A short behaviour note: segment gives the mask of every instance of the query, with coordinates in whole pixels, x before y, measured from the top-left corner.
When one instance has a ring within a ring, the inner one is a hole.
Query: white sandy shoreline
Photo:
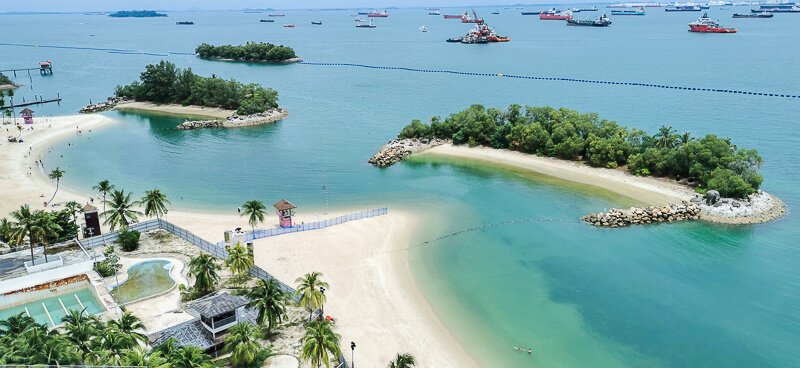
[[[269,238],[256,241],[256,263],[288,284],[293,285],[296,278],[313,271],[323,272],[325,280],[331,285],[325,310],[326,314],[335,316],[344,346],[355,340],[358,346],[356,356],[361,366],[385,367],[396,353],[411,353],[416,357],[419,365],[435,367],[475,367],[479,366],[442,324],[420,291],[411,273],[405,248],[418,222],[412,213],[390,210],[388,215],[351,222],[324,229]],[[93,114],[37,119],[32,130],[22,131],[23,143],[0,142],[0,187],[5,188],[0,195],[0,217],[6,217],[21,205],[28,204],[34,209],[43,209],[42,202],[49,199],[56,187],[33,163],[60,140],[74,136],[79,129],[83,139],[89,138],[95,130],[114,124],[114,120],[103,115]],[[249,229],[246,218],[238,216],[190,211],[170,211],[167,217],[169,221],[213,242],[221,240],[223,232],[238,227]],[[91,195],[67,188],[62,185],[53,203],[62,205],[71,199],[85,205]],[[332,218],[340,214],[303,213],[295,218],[297,222],[314,221],[318,218]],[[274,226],[269,216],[268,223],[258,228]],[[93,205],[101,207],[98,199]],[[67,175],[78,174],[67,170]]]

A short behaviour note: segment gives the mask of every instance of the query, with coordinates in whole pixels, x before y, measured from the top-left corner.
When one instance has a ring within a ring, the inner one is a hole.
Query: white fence
[[[276,228],[257,231],[245,234],[244,241],[248,241],[290,233],[313,230],[325,228],[331,226],[338,225],[350,221],[374,217],[387,214],[389,210],[386,208],[378,209],[349,214],[331,219],[308,223],[302,223],[302,224],[286,228]]]

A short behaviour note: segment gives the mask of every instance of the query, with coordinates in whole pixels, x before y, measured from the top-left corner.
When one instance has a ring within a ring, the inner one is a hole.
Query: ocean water
[[[54,60],[54,76],[33,76],[16,98],[60,94],[63,103],[34,107],[39,116],[73,114],[90,100],[101,101],[118,85],[132,82],[147,64],[166,59],[201,74],[260,83],[280,91],[280,103],[291,115],[275,125],[228,130],[175,131],[182,118],[110,112],[119,124],[59,143],[44,158],[47,171],[57,166],[66,171],[62,184],[84,191],[105,178],[137,194],[156,185],[170,196],[176,208],[231,212],[245,200],[260,199],[272,203],[284,197],[303,209],[363,209],[382,206],[419,212],[424,217],[408,256],[423,292],[450,331],[483,366],[780,367],[800,365],[800,286],[797,216],[791,211],[800,201],[798,164],[794,157],[798,143],[798,99],[640,87],[330,66],[295,65],[275,66],[205,61],[186,55],[159,56],[70,49],[0,45],[0,69],[30,67],[43,60]],[[83,15],[0,15],[0,28],[9,43],[123,49],[165,55],[169,52],[191,52],[196,44],[260,41],[289,45],[306,61],[661,84],[797,95],[800,27],[796,14],[779,14],[771,19],[730,19],[731,12],[749,12],[747,7],[713,8],[708,14],[739,34],[692,34],[686,25],[700,13],[668,13],[656,8],[643,17],[613,16],[611,28],[584,29],[522,15],[515,8],[490,16],[491,7],[477,9],[498,32],[513,39],[506,44],[468,45],[444,43],[445,38],[463,34],[471,26],[433,16],[420,9],[395,10],[374,29],[355,29],[351,11],[289,11],[273,24],[257,22],[267,13],[172,13],[165,19],[120,19]],[[758,148],[764,158],[764,189],[784,200],[791,210],[785,218],[763,225],[732,226],[692,223],[603,230],[577,223],[582,214],[638,204],[610,193],[512,169],[460,160],[417,156],[385,170],[364,162],[411,120],[452,113],[476,103],[498,108],[512,103],[572,108],[652,132],[664,124],[698,136],[711,133],[730,138],[741,147]],[[431,242],[439,236],[487,224],[493,225]],[[512,349],[516,346],[534,349],[532,356]],[[193,20],[195,26],[175,26],[178,20]],[[464,9],[443,9],[443,14],[458,13]],[[312,20],[323,20],[323,26],[310,26]]]

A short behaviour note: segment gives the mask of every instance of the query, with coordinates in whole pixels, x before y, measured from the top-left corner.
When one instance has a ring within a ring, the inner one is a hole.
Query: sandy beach
[[[338,332],[342,335],[343,349],[347,349],[351,340],[357,343],[355,357],[360,366],[384,367],[397,352],[414,354],[420,366],[445,367],[478,367],[476,363],[440,322],[420,292],[409,268],[405,249],[417,223],[416,217],[411,214],[390,209],[388,215],[350,222],[325,229],[285,235],[255,241],[255,263],[291,286],[296,278],[313,271],[322,272],[330,287],[325,312],[337,320]],[[90,138],[93,130],[115,123],[111,118],[94,114],[37,119],[32,130],[24,130],[21,135],[22,143],[0,142],[0,186],[4,188],[0,196],[0,217],[4,217],[24,203],[35,209],[43,209],[42,202],[49,199],[56,187],[36,166],[34,161],[58,141],[76,134],[80,130],[83,138]],[[170,211],[165,219],[213,242],[221,241],[224,231],[240,227],[250,229],[246,218],[236,215],[236,204],[231,204],[231,214]],[[71,199],[85,205],[91,196],[95,197],[94,205],[101,207],[96,194],[81,193],[62,185],[53,203],[59,207]],[[304,212],[294,218],[298,223],[336,217],[342,213],[314,213]],[[267,222],[257,228],[277,226],[269,216]],[[368,208],[358,208],[348,212],[357,212]],[[10,134],[13,126],[7,125]],[[66,175],[76,175],[68,170]]]
[[[160,112],[170,114],[220,119],[224,119],[235,114],[235,110],[230,110],[212,107],[192,106],[185,106],[174,104],[156,104],[148,102],[128,102],[118,104],[114,109],[121,110],[141,110],[155,112]]]

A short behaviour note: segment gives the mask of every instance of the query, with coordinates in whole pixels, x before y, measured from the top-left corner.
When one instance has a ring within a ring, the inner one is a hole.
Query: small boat
[[[274,22],[274,20],[270,19],[261,19],[260,22]]]
[[[677,12],[696,11],[700,11],[702,10],[700,6],[694,5],[684,5],[680,6],[669,6],[664,9],[667,12]]]
[[[767,12],[763,12],[759,13],[743,14],[734,13],[731,18],[771,18],[775,15],[774,14]]]
[[[459,43],[463,40],[462,39],[461,37],[452,37],[447,39],[447,42],[454,43]]]
[[[312,21],[311,24],[314,25],[322,25],[322,21]]]
[[[270,14],[267,16],[272,17],[283,17],[286,15],[283,13],[279,14]]]
[[[376,26],[374,25],[372,20],[369,20],[371,21],[367,24],[356,24],[356,27],[361,28],[375,28]]]
[[[612,23],[608,17],[605,14],[595,20],[588,19],[578,20],[570,19],[572,20],[567,20],[567,26],[584,26],[603,27],[607,27]]]
[[[180,21],[176,22],[176,25],[194,25],[194,22],[192,21]]]
[[[703,5],[698,6],[702,9],[706,9],[706,10],[710,9],[710,5],[706,4],[704,5]]]
[[[638,8],[631,10],[612,10],[612,15],[643,15],[647,14],[643,7],[638,7]]]
[[[378,10],[374,10],[374,11],[367,14],[368,17],[387,17],[389,16],[387,11],[385,10],[382,12],[378,12]]]
[[[357,22],[363,22],[366,21],[360,18],[360,17],[356,17],[354,20]]]
[[[294,28],[295,26],[295,25],[291,23],[289,24],[284,24],[283,26],[287,28]]]
[[[422,32],[428,32],[428,30],[424,25],[418,29],[421,31]]]
[[[491,14],[496,15],[500,14],[499,10],[494,10],[496,11],[491,12]]]
[[[438,10],[434,10],[436,11],[430,11],[429,10],[428,15],[432,15],[436,16],[441,15],[441,12]]]
[[[716,21],[710,19],[705,12],[704,15],[696,21],[689,23],[690,32],[715,33],[735,33],[739,30],[732,28],[724,28]]]
[[[572,12],[568,11],[564,12],[550,12],[539,14],[540,20],[568,20],[573,19]]]

